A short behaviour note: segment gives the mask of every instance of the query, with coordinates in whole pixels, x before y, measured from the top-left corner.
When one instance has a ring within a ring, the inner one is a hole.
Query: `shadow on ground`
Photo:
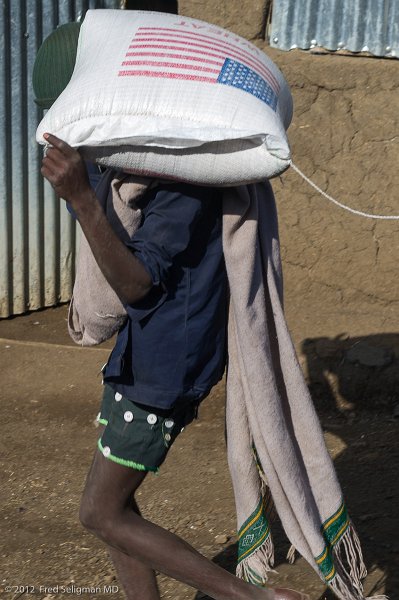
[[[361,539],[365,561],[369,571],[377,575],[366,588],[367,595],[379,594],[382,588],[391,599],[395,599],[399,585],[399,519],[397,515],[399,496],[399,479],[397,475],[399,460],[398,427],[399,337],[396,333],[352,338],[340,336],[333,338],[324,337],[304,340],[302,347],[309,386],[325,432],[339,438],[343,443],[340,451],[334,460],[349,509]],[[280,525],[277,521],[272,528],[276,547],[276,568],[286,563],[286,555],[289,545]],[[237,553],[237,544],[231,544],[213,558],[215,562],[234,574]],[[195,600],[211,600],[208,596],[198,593]],[[327,599],[334,598],[330,591],[321,596]]]
[[[303,340],[301,352],[305,358],[305,368],[307,372],[310,390],[313,398],[320,410],[330,411],[334,409],[342,413],[360,410],[382,411],[391,410],[393,415],[399,408],[399,334],[392,333],[359,337],[339,336],[333,338],[323,337]]]

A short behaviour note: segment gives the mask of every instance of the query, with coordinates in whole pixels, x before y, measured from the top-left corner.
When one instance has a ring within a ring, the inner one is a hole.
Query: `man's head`
[[[32,79],[33,87],[35,95],[35,101],[41,108],[46,109],[50,108],[53,103],[66,87],[73,73],[76,57],[79,33],[81,24],[77,22],[64,24],[60,26],[46,38],[39,49],[34,65]]]

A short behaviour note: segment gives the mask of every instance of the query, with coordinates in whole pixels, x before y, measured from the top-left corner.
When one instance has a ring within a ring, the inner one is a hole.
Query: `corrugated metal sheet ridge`
[[[2,44],[2,60],[0,61],[1,77],[0,83],[2,92],[1,95],[0,120],[1,134],[0,140],[2,156],[0,162],[0,184],[2,192],[0,194],[0,314],[9,314],[9,309],[11,301],[10,294],[10,282],[12,279],[12,265],[10,259],[12,248],[11,226],[12,220],[12,204],[6,200],[10,197],[10,178],[9,157],[6,150],[10,145],[10,133],[6,117],[9,113],[10,101],[10,90],[7,84],[10,79],[10,50],[9,7],[8,3],[3,2],[1,7],[0,20]]]
[[[120,8],[120,0],[17,0],[1,2],[0,17],[1,50],[0,73],[0,123],[1,130],[0,153],[0,318],[30,310],[50,306],[70,298],[73,286],[76,239],[76,229],[64,206],[55,198],[50,186],[44,182],[40,174],[41,150],[35,140],[36,127],[41,117],[41,112],[34,103],[31,79],[35,56],[43,39],[60,24],[81,19],[88,8]]]
[[[368,52],[376,56],[399,57],[399,0],[273,0],[273,9],[270,42],[272,46],[285,50],[296,48],[308,49],[319,46],[333,51],[343,49],[353,52]]]

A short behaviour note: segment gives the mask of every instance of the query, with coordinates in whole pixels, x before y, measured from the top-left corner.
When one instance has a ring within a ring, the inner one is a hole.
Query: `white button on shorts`
[[[111,450],[110,447],[106,446],[105,446],[102,451],[104,456],[107,457],[111,454]]]
[[[157,416],[154,414],[149,414],[147,417],[147,422],[151,425],[152,425],[156,424],[157,420]]]
[[[116,392],[114,398],[115,396],[115,400],[118,401],[120,401],[122,398],[122,394],[121,394],[118,392]]]
[[[169,429],[173,427],[174,425],[174,421],[170,419],[165,421],[165,427],[169,428]]]
[[[165,440],[169,442],[171,439],[171,435],[168,433],[164,435],[165,439]]]
[[[130,411],[126,411],[124,414],[124,420],[127,422],[132,422],[134,417],[132,412]]]

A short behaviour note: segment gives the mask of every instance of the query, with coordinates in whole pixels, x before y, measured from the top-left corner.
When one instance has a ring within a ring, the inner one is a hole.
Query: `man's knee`
[[[98,496],[95,497],[86,489],[82,497],[79,512],[79,519],[84,528],[95,534],[102,539],[107,540],[110,536],[112,532],[113,526],[118,517],[116,509],[112,506],[106,506]]]
[[[95,533],[99,528],[101,523],[104,523],[104,515],[102,514],[102,510],[94,500],[95,499],[90,498],[88,494],[84,494],[81,501],[79,512],[79,518],[81,523],[84,528]]]
[[[105,506],[98,497],[94,498],[89,491],[85,490],[81,502],[79,512],[79,518],[81,523],[84,528],[90,531],[99,537],[106,540],[110,538],[117,522],[119,518],[123,519],[125,515],[123,513],[126,511],[135,513],[138,517],[140,514],[133,495],[127,506]]]
[[[110,461],[97,452],[88,476],[82,498],[79,513],[80,521],[84,527],[98,536],[105,539],[112,535],[114,527],[126,517],[125,511],[139,514],[134,498],[134,494],[146,476],[146,472],[136,471]]]

